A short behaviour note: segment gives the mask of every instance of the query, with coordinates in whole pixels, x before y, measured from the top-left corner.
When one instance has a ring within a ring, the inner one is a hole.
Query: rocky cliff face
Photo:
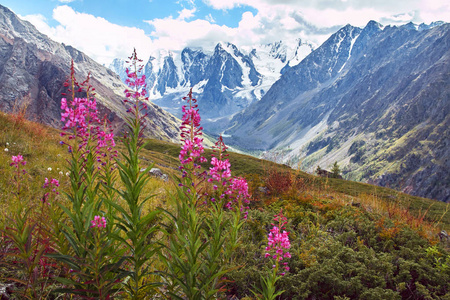
[[[5,7],[0,5],[0,110],[7,112],[13,112],[21,109],[26,110],[27,116],[32,119],[58,128],[60,124],[60,101],[63,84],[70,73],[70,61],[74,60],[77,78],[81,79],[86,77],[88,72],[91,72],[93,85],[96,89],[101,115],[106,114],[116,127],[122,127],[126,109],[123,105],[123,92],[126,88],[117,74],[97,63],[79,51],[70,46],[54,42],[38,31],[28,22],[20,20],[15,14]],[[155,137],[174,141],[178,139],[178,120],[152,103],[149,108],[149,122],[148,134]]]
[[[399,189],[417,195],[450,202],[449,148],[450,140],[450,24],[435,23],[430,26],[409,24],[398,27],[383,27],[375,22],[371,22],[363,30],[348,25],[329,38],[326,42],[297,65],[288,69],[259,102],[251,105],[244,111],[233,118],[231,128],[226,132],[229,136],[227,141],[245,149],[277,151],[284,161],[312,171],[319,165],[326,168],[337,160],[344,169],[344,177],[355,180],[367,181]]]

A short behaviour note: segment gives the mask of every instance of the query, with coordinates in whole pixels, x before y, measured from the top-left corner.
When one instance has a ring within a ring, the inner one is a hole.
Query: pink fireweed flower
[[[26,165],[26,161],[24,160],[23,156],[19,154],[20,155],[14,156],[12,156],[12,160],[13,162],[9,165],[11,166],[15,166],[13,167],[19,168],[19,164],[24,165]]]
[[[50,180],[47,178],[45,178],[43,188],[52,188],[52,191],[57,193],[58,195],[58,192],[56,192],[56,188],[59,187],[59,181],[57,179],[53,178]]]
[[[101,122],[98,116],[99,112],[98,112],[96,100],[90,100],[86,98],[76,98],[68,104],[67,99],[63,98],[61,101],[61,107],[62,111],[61,116],[61,120],[64,124],[62,129],[66,131],[60,134],[63,136],[68,135],[69,140],[80,138],[79,149],[86,147],[89,139],[97,139],[97,149],[104,148],[108,149],[115,146],[114,135],[112,132],[108,133],[100,129]],[[71,152],[72,148],[69,144],[69,152]],[[61,144],[65,144],[64,142],[60,142]]]
[[[272,223],[273,227],[268,235],[268,245],[265,249],[265,257],[268,258],[269,257],[275,260],[276,264],[274,268],[278,267],[279,263],[286,258],[291,258],[291,254],[287,251],[291,246],[289,239],[289,232],[283,230],[285,225],[287,224],[286,219],[281,212],[275,216],[274,221],[278,221],[278,227]],[[282,262],[282,267],[286,272],[290,270],[286,262]],[[284,276],[285,272],[282,272],[280,275]]]
[[[248,185],[245,179],[241,177],[235,177],[231,179],[231,165],[228,159],[223,159],[229,154],[225,154],[227,147],[224,142],[222,136],[219,136],[218,140],[213,147],[214,154],[211,160],[212,167],[210,167],[208,182],[218,182],[212,187],[215,191],[219,190],[220,185],[220,199],[225,199],[229,200],[223,205],[228,209],[233,209],[234,206],[242,212],[249,208],[243,205],[249,203],[250,195],[248,191]],[[244,212],[244,220],[247,216],[247,212]]]
[[[61,108],[63,112],[61,114],[61,120],[64,124],[63,129],[68,131],[75,130],[77,134],[82,137],[86,137],[88,134],[89,125],[93,123],[99,123],[98,113],[96,100],[90,100],[86,98],[76,98],[68,104],[66,99],[64,97],[61,101]]]
[[[91,224],[93,224],[89,227],[94,228],[106,228],[106,218],[104,217],[96,216],[95,215],[94,220],[91,220]]]
[[[248,183],[244,178],[240,177],[233,177],[230,181],[224,193],[229,196],[230,202],[227,203],[226,206],[228,209],[232,209],[233,205],[236,205],[241,212],[244,212],[244,219],[246,219],[248,214],[247,210],[250,208],[244,204],[250,203],[251,196],[248,190]]]
[[[147,92],[146,77],[143,73],[143,69],[142,60],[137,57],[137,53],[135,49],[129,59],[131,64],[133,68],[133,71],[126,67],[127,78],[124,82],[132,89],[127,89],[124,91],[126,98],[134,98],[133,102],[137,101],[141,98],[147,99]],[[131,102],[128,99],[123,101],[125,103]],[[146,108],[145,104],[143,108]],[[130,110],[131,113],[134,110]]]
[[[214,166],[210,168],[210,174],[211,178],[210,182],[214,180],[220,182],[223,178],[225,179],[231,177],[231,173],[230,168],[231,165],[228,159],[224,160],[220,160],[215,157],[212,157],[211,162],[212,165]]]
[[[59,188],[59,182],[57,179],[53,178],[50,180],[47,178],[45,178],[43,187],[41,188],[46,189],[51,189],[51,192],[46,192],[42,198],[41,200],[43,203],[47,203],[48,201],[48,199],[51,193],[53,193],[56,195],[60,194],[59,193],[56,189],[58,186]]]
[[[103,148],[114,147],[115,145],[114,137],[114,133],[110,133],[108,134],[103,131],[99,131],[99,132],[97,135],[97,141],[98,143],[97,148]]]
[[[15,156],[12,156],[12,163],[10,163],[10,166],[14,167],[16,169],[17,175],[18,177],[19,175],[19,174],[21,171],[24,175],[26,172],[26,170],[24,169],[20,170],[20,165],[26,165],[27,162],[24,160],[23,156],[19,154],[20,155]]]
[[[190,168],[200,168],[199,162],[200,163],[206,162],[206,158],[201,155],[204,153],[203,140],[201,137],[203,128],[200,125],[201,118],[198,112],[197,105],[195,104],[197,100],[192,97],[192,88],[186,97],[182,99],[187,101],[189,105],[189,109],[185,104],[182,108],[183,113],[181,129],[181,139],[183,144],[179,156],[182,166],[190,165]]]

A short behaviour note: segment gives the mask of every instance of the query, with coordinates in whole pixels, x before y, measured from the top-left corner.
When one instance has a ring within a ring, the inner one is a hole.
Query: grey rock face
[[[164,59],[164,63],[162,68],[159,72],[157,79],[156,89],[160,94],[164,94],[166,90],[166,88],[176,88],[179,82],[179,78],[177,73],[177,69],[174,62],[172,57],[170,56],[169,56]]]

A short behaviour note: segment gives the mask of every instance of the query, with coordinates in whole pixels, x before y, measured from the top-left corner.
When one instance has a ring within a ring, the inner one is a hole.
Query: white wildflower
[[[5,148],[4,151],[7,152],[10,150],[7,148]]]
[[[49,166],[48,171],[52,171],[52,168],[50,167]]]

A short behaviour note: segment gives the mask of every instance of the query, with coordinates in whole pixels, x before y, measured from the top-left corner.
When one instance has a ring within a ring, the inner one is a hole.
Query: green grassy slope
[[[450,241],[440,241],[437,235],[443,229],[450,231],[450,214],[445,203],[407,195],[391,189],[338,179],[322,178],[254,157],[229,152],[233,176],[246,176],[253,197],[247,219],[240,233],[241,237],[235,259],[230,266],[234,270],[227,275],[226,293],[228,297],[235,296],[239,299],[255,299],[250,289],[259,282],[259,276],[266,276],[270,269],[264,251],[273,216],[282,210],[288,221],[286,228],[289,233],[292,258],[288,260],[290,271],[279,280],[279,288],[286,291],[279,299],[449,299],[450,293]],[[0,115],[0,228],[7,224],[6,220],[18,206],[38,206],[44,178],[58,178],[61,183],[61,192],[67,185],[65,164],[68,157],[67,149],[59,144],[60,138],[57,130],[28,121],[20,116]],[[157,140],[150,139],[141,153],[141,163],[143,168],[152,163],[169,175],[178,175],[180,145]],[[9,166],[12,155],[22,154],[27,162],[20,197],[16,197],[13,168]],[[174,184],[154,178],[149,182],[149,192],[159,194],[146,210],[168,203],[164,190],[174,190]],[[0,283],[9,281],[5,274],[0,263]],[[204,156],[209,159],[213,151],[207,148]],[[118,138],[116,147],[120,151],[124,149]],[[57,201],[66,202],[62,192]]]

